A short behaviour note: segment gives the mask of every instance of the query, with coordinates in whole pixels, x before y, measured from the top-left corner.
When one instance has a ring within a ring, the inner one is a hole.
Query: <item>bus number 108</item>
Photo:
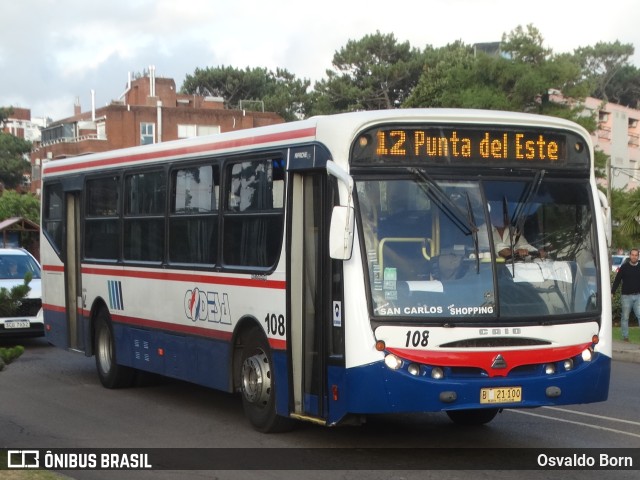
[[[285,318],[283,314],[278,315],[274,314],[267,314],[264,320],[266,325],[268,335],[272,335],[285,336],[286,331],[285,322]]]
[[[417,347],[421,346],[424,347],[428,346],[429,340],[429,330],[416,330],[414,331],[408,330],[406,334],[406,347]]]

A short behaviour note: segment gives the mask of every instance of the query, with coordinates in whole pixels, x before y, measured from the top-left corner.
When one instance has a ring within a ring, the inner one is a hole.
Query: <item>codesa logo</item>
[[[186,291],[184,299],[184,308],[186,317],[194,322],[204,321],[227,324],[231,324],[230,307],[229,297],[227,293],[211,292],[206,292],[196,288]]]

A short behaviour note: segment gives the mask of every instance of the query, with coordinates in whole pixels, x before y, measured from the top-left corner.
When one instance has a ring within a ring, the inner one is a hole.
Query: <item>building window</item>
[[[216,125],[197,125],[193,124],[189,125],[185,124],[178,124],[178,138],[186,138],[220,133],[220,126]]]
[[[153,144],[155,140],[155,123],[148,123],[140,122],[140,144],[143,145]]]
[[[602,111],[599,111],[599,121],[600,123],[604,123],[608,122],[609,118],[609,112],[604,111],[600,110]]]
[[[220,126],[216,125],[209,126],[205,125],[198,125],[197,128],[197,135],[200,136],[215,134],[219,134],[220,132]]]
[[[100,122],[96,122],[96,130],[97,138],[100,140],[106,140],[107,136],[106,135],[106,126],[104,121]]]

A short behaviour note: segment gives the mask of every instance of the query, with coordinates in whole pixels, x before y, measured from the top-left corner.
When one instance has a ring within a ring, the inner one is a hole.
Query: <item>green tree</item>
[[[0,181],[7,188],[15,188],[22,184],[24,175],[30,171],[30,163],[25,157],[31,150],[31,142],[0,131]]]
[[[610,43],[598,42],[594,46],[582,47],[575,50],[575,57],[580,63],[584,79],[588,82],[590,89],[590,95],[606,101],[616,101],[608,97],[611,95],[615,97],[616,93],[612,88],[612,80],[624,69],[634,52],[634,48],[632,44],[623,44],[618,41]]]
[[[10,108],[0,107],[0,127],[3,127],[7,119],[13,112],[13,108],[9,107]]]
[[[638,236],[640,233],[640,189],[628,192],[617,190],[612,190],[612,213],[614,225],[618,225],[618,227],[614,228],[613,235],[615,241],[614,245],[620,247],[627,249],[634,247],[638,248]]]
[[[623,65],[616,74],[611,79],[607,85],[605,92],[609,101],[622,105],[628,106],[632,108],[640,108],[640,69],[632,65]]]
[[[15,217],[20,217],[25,218],[35,223],[39,223],[40,211],[40,203],[37,197],[29,193],[22,194],[12,190],[5,190],[0,196],[0,220]]]
[[[181,89],[181,93],[222,97],[228,106],[238,108],[243,100],[263,101],[265,111],[273,111],[282,116],[285,120],[289,121],[304,117],[308,108],[310,96],[307,92],[311,81],[298,79],[285,69],[277,69],[275,73],[264,68],[257,68],[241,70],[233,67],[208,67],[204,69],[197,68],[192,75],[187,74]]]
[[[31,289],[29,285],[32,279],[32,272],[27,272],[24,279],[24,283],[13,287],[10,290],[4,287],[0,287],[0,317],[8,317],[14,315],[14,314],[20,305],[20,301],[26,297]]]
[[[562,117],[576,121],[592,132],[596,126],[594,117],[585,117],[582,107],[572,107],[566,104],[551,101],[550,92],[557,91],[576,99],[584,98],[588,92],[582,77],[579,63],[570,55],[553,55],[551,49],[545,48],[541,34],[534,26],[530,25],[525,28],[519,27],[502,37],[500,52],[491,54],[479,51],[460,41],[439,49],[428,47],[425,53],[425,67],[418,83],[404,105],[410,107],[443,107],[476,108],[531,112]]]
[[[412,48],[409,42],[399,43],[393,34],[381,34],[378,30],[375,34],[366,36],[359,40],[349,40],[346,46],[335,52],[332,63],[333,69],[326,70],[327,79],[315,83],[313,114],[322,114],[361,110],[388,109],[400,107],[419,79],[423,64],[422,54],[418,49]]]

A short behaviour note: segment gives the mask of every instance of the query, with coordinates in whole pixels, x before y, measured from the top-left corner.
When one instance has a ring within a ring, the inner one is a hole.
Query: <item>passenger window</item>
[[[130,260],[156,262],[162,261],[164,256],[164,229],[165,223],[164,219],[166,192],[164,171],[157,171],[132,174],[125,177],[124,237],[124,260]]]
[[[232,164],[227,167],[227,200],[224,215],[224,228],[223,251],[225,265],[234,266],[261,267],[266,268],[274,266],[278,259],[282,245],[284,210],[284,195],[285,163],[284,159],[277,158],[241,162]]]
[[[218,221],[217,208],[219,194],[219,166],[203,165],[173,170],[171,174],[171,191],[169,229],[169,261],[173,263],[202,264],[216,264],[217,246]]]

